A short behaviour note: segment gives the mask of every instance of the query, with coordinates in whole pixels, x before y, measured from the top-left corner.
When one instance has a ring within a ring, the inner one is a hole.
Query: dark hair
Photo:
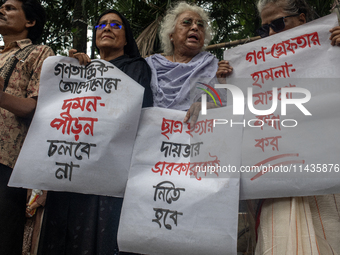
[[[95,26],[99,24],[100,19],[105,15],[111,13],[117,14],[121,19],[125,30],[126,44],[124,47],[124,54],[129,56],[131,58],[136,57],[140,57],[140,54],[134,38],[133,35],[132,30],[129,23],[125,17],[117,11],[112,9],[104,11],[100,16],[99,16],[95,25]],[[99,53],[99,49],[96,44],[96,41],[94,41],[94,45]],[[95,37],[94,35],[94,40],[96,40],[96,31],[94,27],[94,31]]]
[[[32,27],[28,28],[28,38],[31,39],[32,43],[37,43],[38,39],[40,39],[41,36],[43,32],[44,27],[46,20],[46,13],[44,9],[40,3],[36,0],[18,0],[18,1],[22,2],[22,8],[25,14],[26,19],[30,21],[35,21],[35,25]]]
[[[309,6],[305,0],[258,0],[257,6],[260,16],[263,9],[267,4],[272,3],[276,4],[278,7],[282,7],[285,12],[291,15],[293,14],[297,14],[304,13],[306,18],[307,23],[308,22],[314,19],[314,13],[310,6]]]

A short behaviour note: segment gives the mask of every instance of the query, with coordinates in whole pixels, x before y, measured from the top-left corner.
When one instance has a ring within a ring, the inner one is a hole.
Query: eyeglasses
[[[191,27],[194,22],[199,28],[205,28],[206,24],[206,21],[202,20],[194,20],[190,18],[186,18],[181,21],[181,25],[187,27]]]
[[[113,29],[121,29],[122,27],[123,26],[117,23],[102,23],[103,24],[99,24],[96,26],[95,27],[96,30],[100,30],[104,29],[107,25],[108,24],[109,24],[109,26]]]
[[[257,30],[257,34],[261,36],[263,38],[269,36],[270,27],[277,33],[282,31],[285,27],[285,24],[284,19],[290,17],[292,17],[300,15],[301,14],[293,14],[295,15],[291,15],[279,18],[274,20],[269,24],[265,24]]]

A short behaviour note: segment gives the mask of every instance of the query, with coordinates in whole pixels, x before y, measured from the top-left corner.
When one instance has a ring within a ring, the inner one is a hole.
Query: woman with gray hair
[[[197,82],[208,83],[214,77],[217,70],[218,62],[217,58],[203,49],[211,41],[211,29],[209,25],[209,15],[200,7],[183,2],[180,2],[173,8],[168,11],[162,22],[160,33],[161,42],[165,55],[157,54],[151,56],[146,59],[152,70],[152,75],[151,86],[154,98],[154,106],[159,107],[181,110],[188,110],[197,97],[190,97],[190,92],[195,93]]]

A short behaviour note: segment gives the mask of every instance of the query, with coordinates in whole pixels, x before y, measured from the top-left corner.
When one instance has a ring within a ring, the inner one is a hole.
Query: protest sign
[[[224,58],[228,60],[234,69],[233,74],[227,78],[227,83],[236,86],[235,91],[228,90],[228,105],[233,105],[244,117],[244,133],[242,147],[242,167],[253,171],[241,172],[241,199],[314,195],[340,192],[340,177],[339,144],[338,127],[340,123],[340,107],[339,64],[340,48],[330,44],[330,29],[337,25],[337,15],[330,15],[309,23],[233,49],[225,51]],[[236,97],[237,88],[239,93]]]
[[[227,133],[224,127],[214,127],[213,120],[217,116],[228,117],[231,113],[222,108],[210,110],[206,118],[200,117],[193,130],[188,129],[188,125],[182,122],[186,113],[181,111],[158,108],[142,109],[142,115],[134,150],[121,216],[118,234],[118,242],[120,250],[145,254],[174,254],[181,255],[196,254],[236,254],[239,189],[239,174],[232,175],[220,167],[231,165],[239,167],[240,161],[242,132],[243,128],[236,128]]]
[[[110,63],[102,60],[94,60],[86,66],[80,66],[77,59],[64,57],[50,57],[45,60],[42,68],[38,101],[35,114],[9,183],[9,186],[40,189],[45,190],[66,191],[100,195],[123,196],[128,175],[133,145],[140,115],[144,88]]]

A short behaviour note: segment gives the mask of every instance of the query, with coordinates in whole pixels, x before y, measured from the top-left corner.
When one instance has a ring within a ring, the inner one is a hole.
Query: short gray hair
[[[167,55],[172,55],[174,50],[173,45],[170,40],[170,35],[174,32],[177,19],[179,15],[186,11],[192,11],[196,13],[205,21],[206,21],[206,25],[204,31],[205,33],[204,46],[202,50],[208,45],[212,38],[212,30],[209,24],[209,14],[202,8],[198,6],[186,3],[187,2],[179,2],[177,5],[167,11],[166,15],[163,19],[161,26],[159,35],[160,35],[161,44],[163,51]]]
[[[304,13],[306,18],[307,23],[308,22],[312,20],[313,20],[313,15],[314,17],[312,10],[305,0],[259,0],[257,4],[257,8],[260,15],[267,4],[272,3],[283,9],[288,15]]]

